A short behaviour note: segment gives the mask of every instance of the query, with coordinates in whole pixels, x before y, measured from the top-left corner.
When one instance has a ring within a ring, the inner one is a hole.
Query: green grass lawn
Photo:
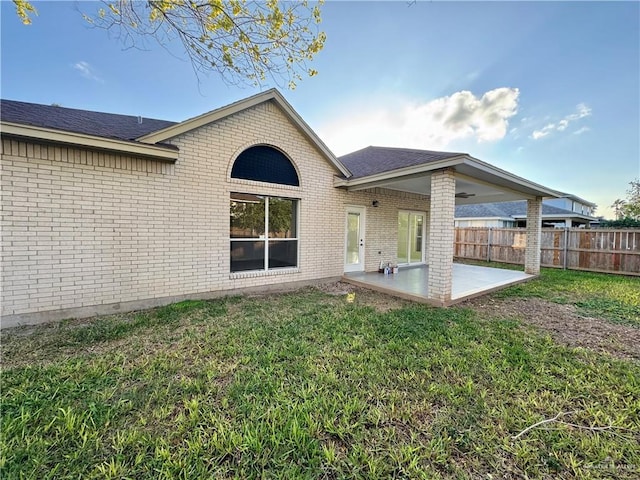
[[[543,268],[538,279],[502,290],[492,296],[496,298],[518,297],[527,298],[535,297],[556,303],[564,304],[568,303],[576,305],[581,312],[586,315],[604,319],[615,323],[626,324],[640,328],[640,277],[566,270],[547,268]],[[463,263],[493,267],[522,270],[522,265],[505,264],[490,262],[464,260]]]
[[[354,301],[308,289],[289,294],[185,302],[149,311],[99,318],[84,326],[72,322],[37,328],[32,334],[2,333],[2,364],[0,478],[154,478],[524,478],[639,478],[640,468],[640,365],[581,349],[568,349],[510,319],[485,320],[469,308],[438,309],[399,301],[396,308],[382,313],[368,304],[365,294],[357,293]],[[499,295],[537,296],[570,303],[593,297],[628,305],[632,314],[638,315],[638,279],[617,288],[628,279],[598,275],[545,271],[540,279]],[[563,412],[572,412],[559,419],[574,425],[611,428],[591,430],[556,422],[544,424],[513,439],[529,426]],[[586,304],[584,308],[610,315],[600,299],[597,306]]]

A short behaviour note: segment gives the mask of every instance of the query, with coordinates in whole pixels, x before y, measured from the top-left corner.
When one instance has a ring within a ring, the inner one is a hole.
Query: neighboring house
[[[455,227],[496,227],[500,228],[525,227],[527,223],[527,206],[526,201],[513,201],[509,202],[498,202],[456,206]],[[559,198],[544,199],[542,206],[542,227],[577,227],[584,228],[597,223],[598,219],[592,215],[596,205],[573,195],[561,193]]]
[[[531,214],[539,215],[542,197],[556,196],[557,192],[499,169],[466,154],[371,147],[337,158],[275,89],[179,123],[4,100],[1,105],[2,257],[2,326],[150,307],[188,298],[203,298],[260,288],[291,287],[326,279],[338,279],[347,271],[376,271],[382,260],[407,265],[428,263],[429,302],[439,305],[451,304],[454,203],[526,199]],[[528,229],[526,272],[536,274],[539,270],[539,225]]]

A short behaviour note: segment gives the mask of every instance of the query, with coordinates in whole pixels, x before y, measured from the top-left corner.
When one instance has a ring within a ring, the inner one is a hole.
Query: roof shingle
[[[352,179],[358,178],[399,169],[433,162],[463,155],[463,153],[445,152],[400,148],[381,147],[370,146],[363,149],[339,157],[339,159],[348,169],[353,174]]]
[[[526,216],[527,212],[527,201],[518,201],[489,203],[462,205],[457,205],[455,211],[455,218],[492,218],[496,217],[505,218],[513,217],[511,218]],[[543,203],[542,206],[542,215],[577,216],[582,214]]]
[[[0,117],[1,121],[84,134],[129,141],[175,124],[176,122],[155,119],[143,118],[139,123],[139,117],[133,116],[89,111],[50,105],[45,105],[2,99],[0,103]]]

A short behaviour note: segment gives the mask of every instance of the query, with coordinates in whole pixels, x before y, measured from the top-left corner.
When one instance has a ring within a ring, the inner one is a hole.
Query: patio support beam
[[[535,197],[537,198],[527,200],[527,213],[526,238],[525,261],[525,273],[533,275],[539,275],[540,271],[541,255],[541,235],[542,213],[542,197]]]
[[[450,303],[452,292],[452,282],[454,243],[455,186],[455,172],[451,167],[431,173],[430,227],[430,235],[428,251],[428,299],[438,304],[443,305]]]

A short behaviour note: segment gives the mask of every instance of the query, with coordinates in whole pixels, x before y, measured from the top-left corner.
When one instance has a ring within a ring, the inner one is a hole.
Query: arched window
[[[299,186],[299,179],[296,170],[291,162],[283,153],[276,149],[265,145],[260,145],[251,147],[242,152],[237,158],[234,163],[231,174],[232,178],[251,180],[284,185]]]

